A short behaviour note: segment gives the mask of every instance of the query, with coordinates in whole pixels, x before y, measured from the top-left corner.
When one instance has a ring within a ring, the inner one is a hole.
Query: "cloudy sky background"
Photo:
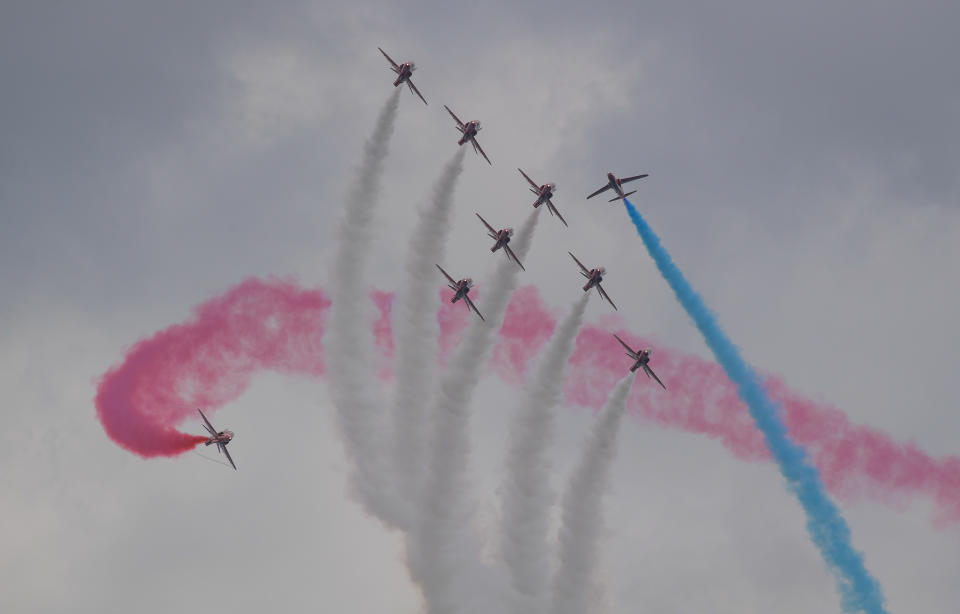
[[[403,572],[401,541],[363,513],[347,494],[345,462],[325,384],[264,373],[241,399],[216,413],[214,422],[239,433],[231,448],[242,470],[235,474],[191,454],[175,460],[140,460],[107,440],[93,412],[94,381],[137,339],[186,318],[193,306],[250,275],[294,275],[305,285],[327,284],[342,200],[377,112],[390,92],[390,74],[376,47],[419,64],[415,79],[430,106],[405,93],[387,167],[372,285],[396,289],[413,213],[456,148],[454,129],[441,104],[485,124],[480,139],[494,166],[469,154],[458,194],[448,271],[482,281],[495,265],[474,210],[496,225],[520,225],[531,199],[516,168],[560,186],[555,202],[572,227],[543,216],[525,273],[559,313],[576,295],[577,275],[564,251],[609,269],[608,288],[630,329],[707,358],[708,350],[652,265],[621,207],[583,199],[612,171],[620,175],[650,172],[634,200],[752,364],[784,376],[793,388],[938,456],[960,453],[956,266],[960,259],[960,71],[959,6],[946,2],[762,3],[736,0],[724,3],[471,4],[374,2],[346,7],[321,2],[5,3],[0,17],[0,388],[7,398],[0,416],[0,610],[16,612],[226,610],[251,613],[265,608],[416,612],[420,599]],[[840,612],[832,580],[805,534],[801,512],[772,465],[737,462],[715,441],[626,420],[609,505],[604,574],[609,612]],[[925,500],[890,507],[864,500],[840,502],[869,568],[883,585],[892,612],[954,613],[960,594],[960,528],[932,529]],[[492,518],[506,422],[515,392],[488,380],[476,394],[475,467],[480,506]],[[561,488],[592,417],[584,409],[564,408],[554,487]],[[592,301],[587,319],[607,315],[607,307]]]

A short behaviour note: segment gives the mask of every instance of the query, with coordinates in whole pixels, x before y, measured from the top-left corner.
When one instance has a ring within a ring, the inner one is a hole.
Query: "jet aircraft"
[[[489,237],[495,240],[495,244],[491,248],[492,253],[503,247],[508,259],[511,259],[519,265],[521,269],[525,271],[525,268],[511,248],[509,247],[509,243],[513,234],[513,229],[508,227],[503,229],[497,230],[487,223],[485,219],[476,212],[477,216],[487,229]]]
[[[608,301],[615,310],[617,310],[616,306],[601,286],[605,272],[605,268],[601,267],[592,269],[588,269],[570,252],[568,252],[580,268],[581,275],[588,279],[587,284],[582,288],[585,293],[592,287],[596,287],[602,298]]]
[[[642,368],[648,377],[652,377],[662,387],[666,390],[666,387],[649,366],[650,356],[652,352],[651,348],[635,351],[618,336],[615,334],[613,335],[627,351],[628,356],[635,361],[629,371],[634,372],[639,368]]]
[[[624,193],[622,188],[622,184],[639,179],[647,177],[648,173],[635,176],[618,179],[612,172],[608,172],[608,184],[587,196],[587,200],[609,189],[613,189],[617,196],[609,200],[608,202],[624,199],[628,196],[636,192],[636,189],[630,192]]]
[[[457,129],[462,135],[458,142],[460,146],[469,141],[472,145],[475,151],[484,157],[491,166],[492,163],[478,143],[476,139],[477,134],[481,128],[479,120],[472,120],[465,123],[460,120],[445,104],[445,108],[457,123]]]
[[[235,434],[229,430],[217,431],[212,425],[200,409],[198,410],[204,422],[204,426],[210,436],[205,443],[206,446],[216,444],[218,448],[218,452],[223,452],[226,456],[232,467],[236,470],[236,466],[226,447],[232,440]]]
[[[486,321],[482,315],[469,297],[468,294],[473,285],[472,278],[466,278],[456,281],[440,266],[436,265],[437,267],[450,283],[447,285],[456,293],[451,300],[452,304],[461,299],[464,300],[468,310],[472,310],[479,316],[481,320]]]
[[[567,227],[568,224],[556,208],[552,202],[552,198],[557,188],[556,184],[550,183],[539,185],[532,180],[522,169],[517,168],[530,185],[530,191],[537,195],[537,200],[532,204],[535,209],[542,204],[546,205],[551,214],[555,214]]]
[[[391,65],[391,69],[398,76],[393,84],[395,88],[406,81],[410,91],[414,93],[426,104],[428,103],[413,83],[411,78],[412,74],[416,67],[413,62],[406,62],[398,64],[392,60],[388,54],[378,47],[378,48]]]

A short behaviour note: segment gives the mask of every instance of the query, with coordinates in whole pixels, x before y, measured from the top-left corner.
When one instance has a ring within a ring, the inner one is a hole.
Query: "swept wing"
[[[485,319],[472,301],[466,293],[463,297],[465,302],[469,309],[471,309],[479,316],[482,321],[485,321]]]
[[[648,377],[652,377],[665,390],[667,389],[663,383],[648,365],[644,364],[643,368]]]
[[[470,139],[475,151],[479,152],[486,160],[488,164],[492,165],[492,163],[481,147],[477,141],[475,136]]]
[[[553,204],[551,199],[548,199],[546,202],[547,207],[551,214],[555,214],[564,224],[565,226],[569,227],[568,223],[565,220]]]
[[[628,352],[628,355],[635,360],[638,359],[638,355],[631,347],[615,334],[612,334]]]
[[[581,269],[584,274],[589,275],[590,270],[586,268],[572,253],[568,251],[568,255],[569,253],[576,263]]]
[[[464,124],[452,111],[448,106],[444,105],[444,107],[457,123],[459,131],[463,132],[464,128]]]
[[[475,213],[480,220],[486,227],[493,236],[492,238],[497,239],[497,232],[492,226],[487,223],[485,219],[480,216],[479,213]]]
[[[525,271],[525,268],[511,248],[507,245],[504,245],[505,252],[507,253],[509,258],[511,258],[519,265],[521,269]]]
[[[602,297],[608,301],[615,310],[617,310],[616,306],[607,294],[600,283],[596,283],[596,287]]]
[[[227,449],[226,445],[222,444],[218,444],[219,449],[225,454],[232,467],[236,470],[237,468],[228,450]]]
[[[589,199],[600,194],[605,191],[611,188],[611,186],[608,182],[608,184],[599,189],[588,196],[587,195],[587,199]]]
[[[457,285],[457,281],[456,281],[441,267],[437,264],[438,265],[435,265],[441,272],[449,281],[454,287]]]
[[[209,432],[212,437],[217,437],[218,433],[200,409],[198,407],[198,412],[199,412],[204,422],[205,429]]]
[[[530,184],[536,190],[534,191],[539,192],[539,190],[540,186],[533,181],[522,169],[518,168],[518,170],[523,176]]]
[[[395,62],[390,57],[385,51],[378,47],[378,48],[391,65],[395,73],[399,73],[400,69],[399,70],[399,65]]]
[[[406,82],[412,92],[414,92],[425,104],[429,104],[427,102],[420,92],[413,83],[411,78],[407,78]]]

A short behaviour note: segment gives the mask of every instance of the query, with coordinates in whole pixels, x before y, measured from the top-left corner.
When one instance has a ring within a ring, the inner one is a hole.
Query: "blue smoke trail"
[[[848,525],[826,493],[818,471],[809,461],[804,448],[792,442],[787,435],[787,428],[778,415],[778,406],[767,396],[755,372],[741,357],[738,349],[727,337],[698,294],[694,291],[661,243],[657,236],[630,202],[623,199],[628,213],[662,275],[700,331],[729,378],[737,387],[739,396],[747,405],[756,425],[762,432],[768,446],[791,490],[797,497],[807,516],[807,530],[836,579],[844,611],[885,614],[884,599],[879,584],[866,569],[861,554],[852,547]]]

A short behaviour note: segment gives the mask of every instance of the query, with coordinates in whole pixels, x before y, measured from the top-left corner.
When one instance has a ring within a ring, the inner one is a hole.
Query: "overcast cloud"
[[[365,139],[391,89],[388,69],[376,46],[419,65],[415,80],[430,106],[404,91],[386,168],[371,283],[395,290],[415,213],[457,145],[443,104],[485,125],[480,139],[494,166],[468,152],[456,199],[447,269],[482,280],[498,262],[473,212],[495,224],[519,226],[533,201],[517,168],[560,187],[554,201],[571,228],[543,215],[520,283],[536,283],[558,314],[575,298],[580,279],[563,251],[609,270],[605,283],[627,327],[672,347],[708,357],[707,349],[653,266],[621,207],[583,199],[613,173],[648,173],[634,200],[752,365],[784,376],[794,389],[939,456],[960,454],[956,269],[960,258],[960,40],[957,2],[688,2],[508,3],[142,2],[6,2],[0,10],[0,384],[6,398],[0,414],[0,610],[13,612],[316,609],[417,612],[421,599],[404,572],[402,539],[365,514],[351,495],[326,383],[263,374],[242,398],[217,412],[213,423],[235,430],[236,474],[196,456],[145,461],[110,443],[94,417],[94,382],[135,340],[186,318],[193,306],[250,275],[295,275],[305,284],[328,285],[338,218]],[[772,464],[737,462],[718,442],[625,419],[608,500],[603,575],[609,612],[839,613],[833,581],[807,538],[801,513]],[[928,502],[838,501],[892,611],[953,614],[960,597],[960,528],[934,529]],[[491,529],[508,425],[519,392],[490,377],[475,393],[472,439],[478,522]],[[560,409],[554,489],[569,475],[593,416],[578,408]],[[607,307],[591,300],[587,321],[608,317]]]

